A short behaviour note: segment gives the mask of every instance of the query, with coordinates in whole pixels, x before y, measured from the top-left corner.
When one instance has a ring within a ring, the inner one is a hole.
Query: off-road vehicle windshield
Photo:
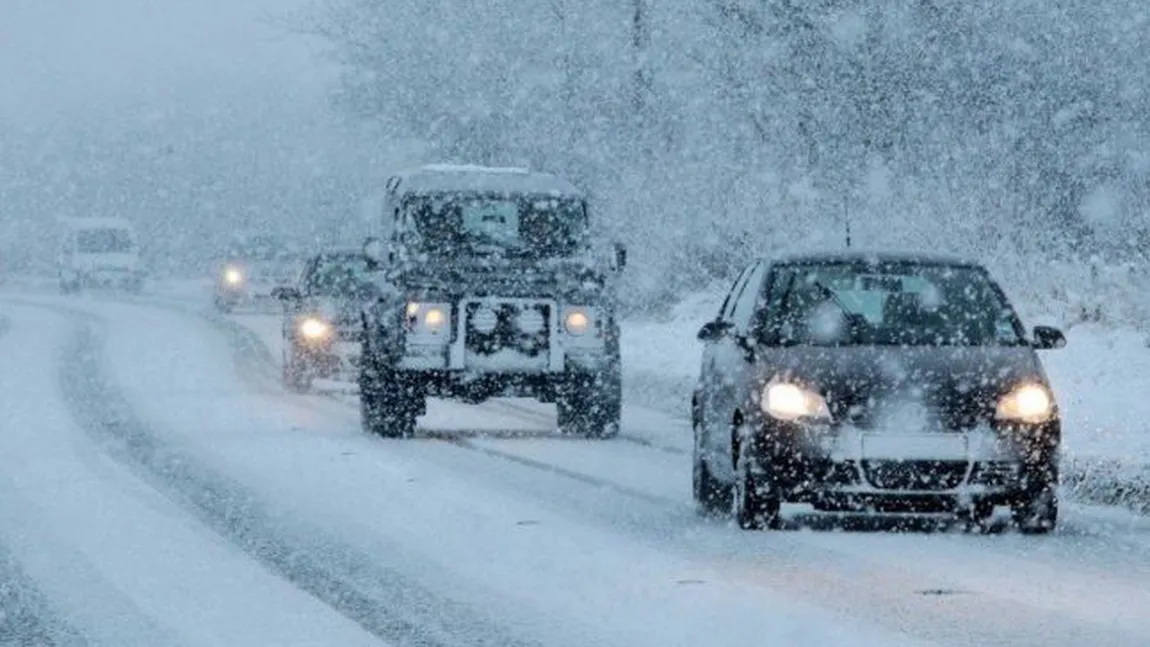
[[[587,245],[588,221],[585,206],[580,199],[521,195],[441,194],[443,195],[411,197],[405,201],[405,208],[414,223],[417,234],[415,244],[420,251],[434,257],[455,257],[473,255],[492,255],[537,258],[573,256]]]
[[[876,265],[836,262],[787,265],[775,268],[768,287],[764,330],[771,343],[790,345],[1017,346],[1025,344],[1022,324],[1002,292],[983,268],[972,266],[925,264],[903,262]]]

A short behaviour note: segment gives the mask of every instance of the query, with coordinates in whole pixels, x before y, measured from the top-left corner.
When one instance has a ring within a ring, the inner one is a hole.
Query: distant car
[[[87,218],[59,218],[56,222],[58,241],[56,268],[59,288],[63,294],[79,293],[83,288],[119,288],[133,293],[141,291],[147,274],[142,264],[137,233],[131,222],[121,218]]]
[[[263,309],[275,303],[271,293],[274,288],[290,284],[298,277],[302,263],[301,254],[281,239],[271,236],[258,236],[236,242],[227,250],[217,270],[213,301],[216,309],[222,312],[229,312],[239,307]]]
[[[1061,348],[1067,342],[1060,330],[1038,325],[1029,336],[1001,288],[982,265],[960,259],[925,255],[836,252],[754,262],[740,274],[715,320],[705,325],[697,336],[705,343],[701,373],[691,404],[694,430],[693,482],[695,499],[703,510],[731,509],[742,529],[777,528],[782,502],[810,503],[819,511],[955,513],[984,526],[997,506],[1009,506],[1014,522],[1023,532],[1046,533],[1057,525],[1061,424],[1055,397],[1035,349]]]
[[[362,328],[360,312],[365,301],[375,293],[365,257],[360,249],[326,251],[308,259],[296,284],[274,288],[273,295],[283,303],[283,379],[286,387],[295,391],[307,391],[315,379],[328,379],[352,382],[357,380]]]

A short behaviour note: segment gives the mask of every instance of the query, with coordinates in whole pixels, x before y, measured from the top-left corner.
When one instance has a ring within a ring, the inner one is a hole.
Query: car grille
[[[469,352],[481,355],[492,355],[505,351],[513,351],[529,357],[536,357],[548,353],[550,341],[551,305],[540,302],[498,302],[468,303],[465,309],[465,346]]]
[[[939,491],[953,489],[962,484],[967,472],[969,463],[965,461],[935,461],[913,460],[904,461],[876,460],[863,460],[861,465],[864,476],[870,485],[879,489],[921,491]]]

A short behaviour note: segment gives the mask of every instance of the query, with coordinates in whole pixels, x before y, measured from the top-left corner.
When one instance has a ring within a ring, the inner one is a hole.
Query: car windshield
[[[407,213],[414,219],[419,249],[433,256],[483,255],[488,254],[535,257],[571,256],[586,246],[587,216],[583,202],[575,198],[559,198],[547,196],[499,196],[450,194],[412,198],[407,201]]]
[[[766,313],[768,334],[783,345],[805,344],[812,345],[1000,346],[1012,346],[1024,343],[1021,322],[1003,294],[984,269],[974,266],[953,266],[915,263],[861,264],[828,262],[824,264],[798,264],[777,268],[772,275]]]
[[[253,262],[291,262],[297,260],[296,255],[289,249],[287,245],[276,239],[252,239],[243,243],[234,245],[228,252],[228,257],[235,260],[241,260]]]
[[[77,248],[80,253],[129,253],[133,251],[133,244],[131,235],[128,230],[117,228],[102,228],[98,229],[84,229],[76,232]]]
[[[319,257],[308,278],[308,288],[314,292],[325,294],[337,294],[357,292],[370,282],[371,277],[366,260],[361,254],[348,254],[324,256]]]

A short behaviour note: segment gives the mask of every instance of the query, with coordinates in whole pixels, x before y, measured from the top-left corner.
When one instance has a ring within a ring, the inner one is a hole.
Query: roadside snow
[[[73,332],[64,315],[32,307],[7,307],[13,325],[0,344],[7,361],[0,365],[0,392],[5,394],[0,413],[0,544],[8,548],[12,559],[67,623],[95,644],[123,645],[318,644],[378,645],[382,643],[353,623],[254,563],[117,462],[77,426],[58,387],[55,361],[61,344]]]

